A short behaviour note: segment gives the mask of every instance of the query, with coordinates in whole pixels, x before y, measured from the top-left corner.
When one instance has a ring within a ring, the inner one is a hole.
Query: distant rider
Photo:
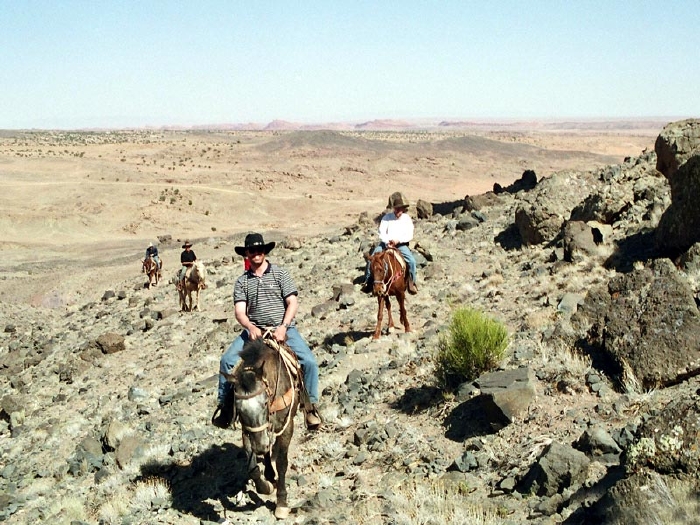
[[[393,208],[392,212],[386,214],[382,217],[379,228],[380,244],[376,246],[372,252],[373,255],[382,251],[389,247],[393,247],[399,250],[405,261],[409,270],[408,293],[417,294],[416,279],[416,261],[409,247],[409,241],[413,240],[414,230],[414,224],[407,212],[409,205],[407,200],[401,192],[395,192],[389,197],[388,208]],[[371,291],[372,287],[369,261],[365,271],[365,279],[363,291]]]
[[[158,249],[151,241],[146,249],[144,263],[149,257],[153,257],[156,263],[159,270],[161,269],[161,263],[159,258]]]
[[[189,241],[185,241],[185,243],[181,246],[184,250],[181,254],[181,258],[180,256],[182,266],[179,272],[178,277],[178,285],[177,283],[178,290],[184,288],[183,283],[184,285],[185,276],[188,268],[190,268],[197,259],[195,252],[191,249],[192,245]]]

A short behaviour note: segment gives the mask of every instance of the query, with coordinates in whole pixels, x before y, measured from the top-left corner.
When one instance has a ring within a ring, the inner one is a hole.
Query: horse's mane
[[[198,276],[201,280],[204,280],[206,276],[206,270],[204,264],[200,261],[195,261],[193,264],[193,271],[197,271],[196,272]]]
[[[238,367],[237,378],[234,382],[240,385],[241,388],[248,392],[253,391],[255,387],[260,373],[265,375],[268,363],[275,363],[271,358],[275,357],[276,351],[268,346],[262,339],[257,339],[246,342],[240,356],[242,361],[241,366]]]
[[[257,366],[269,356],[274,351],[261,339],[254,340],[250,340],[246,342],[240,354],[241,359],[243,360],[244,364],[251,366]]]

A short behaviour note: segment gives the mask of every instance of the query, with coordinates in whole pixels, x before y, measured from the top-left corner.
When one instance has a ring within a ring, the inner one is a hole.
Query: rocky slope
[[[413,333],[398,330],[373,341],[377,301],[359,291],[364,262],[362,256],[374,239],[374,209],[332,236],[278,239],[269,259],[290,269],[300,290],[299,328],[314,350],[321,367],[323,430],[308,434],[298,416],[290,467],[291,523],[685,523],[700,514],[697,491],[699,413],[697,337],[698,235],[681,227],[696,217],[684,198],[699,179],[697,121],[669,124],[657,142],[662,171],[654,151],[593,172],[560,172],[539,182],[529,174],[508,188],[447,203],[418,202],[415,239],[420,268],[420,293],[407,301]],[[219,356],[238,332],[230,293],[243,265],[232,249],[241,239],[207,238],[194,244],[207,266],[209,286],[201,296],[201,312],[180,313],[173,284],[146,289],[139,273],[98,292],[97,299],[62,310],[1,304],[0,519],[10,523],[273,523],[273,498],[256,496],[244,479],[240,430],[221,431],[210,425]],[[500,369],[452,392],[440,392],[434,385],[432,357],[455,307],[475,307],[508,326],[512,341]],[[178,245],[162,246],[174,261]]]

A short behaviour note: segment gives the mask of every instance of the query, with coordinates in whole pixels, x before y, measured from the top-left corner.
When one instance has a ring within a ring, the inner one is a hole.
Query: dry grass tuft
[[[69,496],[62,499],[55,500],[47,510],[48,515],[51,516],[51,523],[67,525],[76,522],[83,522],[88,520],[87,511],[83,503],[79,498],[73,496]]]
[[[537,361],[546,369],[552,367],[558,370],[566,370],[570,376],[581,379],[585,379],[585,375],[591,370],[592,364],[590,356],[584,355],[574,349],[568,347],[558,341],[556,344],[549,343],[545,344],[539,344],[539,350],[536,357]]]
[[[643,392],[643,389],[632,369],[628,362],[623,358],[621,358],[622,370],[622,378],[621,382],[625,393],[630,394],[638,394]]]
[[[132,509],[143,510],[150,510],[156,501],[162,507],[164,503],[170,504],[172,501],[170,490],[167,484],[161,480],[150,478],[144,481],[138,482],[134,491],[134,495],[131,504]]]
[[[384,494],[388,504],[379,509],[376,500],[369,498],[355,504],[351,514],[353,521],[359,525],[367,525],[386,522],[402,525],[422,524],[427,525],[442,525],[448,523],[452,525],[500,525],[506,522],[495,508],[488,508],[477,502],[467,500],[468,487],[447,485],[436,479],[429,483],[418,483],[411,481],[398,484],[390,494]]]
[[[101,505],[98,510],[98,517],[101,523],[105,525],[120,525],[123,521],[123,517],[130,515],[130,494],[128,490],[125,486],[121,485],[116,487],[114,492],[111,496],[110,499]]]

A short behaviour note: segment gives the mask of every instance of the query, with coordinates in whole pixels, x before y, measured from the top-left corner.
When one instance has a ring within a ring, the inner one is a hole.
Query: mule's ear
[[[371,255],[367,252],[363,253],[363,256],[366,261],[369,261],[371,259]]]
[[[228,382],[233,382],[233,380],[234,376],[232,374],[228,374],[223,372],[219,372],[225,377]]]

